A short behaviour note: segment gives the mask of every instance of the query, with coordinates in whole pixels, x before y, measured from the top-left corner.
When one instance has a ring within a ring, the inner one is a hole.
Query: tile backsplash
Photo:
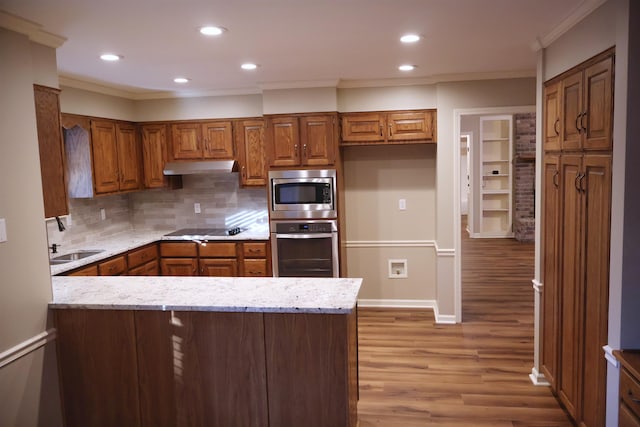
[[[183,188],[178,190],[152,190],[116,195],[104,196],[91,199],[70,199],[70,223],[68,217],[61,218],[67,229],[61,233],[55,220],[46,221],[49,244],[63,244],[61,251],[67,246],[76,246],[89,245],[93,240],[132,230],[173,230],[183,228],[229,228],[233,226],[245,226],[257,222],[265,223],[268,218],[266,188],[240,188],[237,173],[211,175],[191,175],[183,177]],[[194,211],[194,203],[199,203],[201,212],[197,215]],[[105,213],[105,220],[101,219],[101,208]]]

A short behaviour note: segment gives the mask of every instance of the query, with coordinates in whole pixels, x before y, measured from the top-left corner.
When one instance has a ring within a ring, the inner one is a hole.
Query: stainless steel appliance
[[[338,236],[336,220],[317,220],[287,221],[271,221],[272,264],[274,277],[339,277],[338,252]]]
[[[336,195],[336,169],[325,169],[323,170],[275,170],[269,172],[269,201],[270,219],[337,218]]]

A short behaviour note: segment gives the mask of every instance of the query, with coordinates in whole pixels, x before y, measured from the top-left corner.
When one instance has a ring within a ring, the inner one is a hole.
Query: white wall
[[[135,101],[135,113],[132,120],[140,122],[145,121],[180,120],[192,119],[225,118],[256,117],[262,115],[262,96],[258,94],[253,95],[219,96],[151,100]]]
[[[97,93],[75,88],[67,87],[62,87],[60,97],[61,112],[90,116],[123,120],[135,120],[135,101],[119,97]]]
[[[337,91],[335,87],[321,87],[319,88],[285,89],[273,90],[265,90],[262,95],[263,103],[263,114],[282,114],[302,112],[326,112],[337,111]]]
[[[375,111],[413,109],[430,109],[437,108],[437,93],[435,85],[409,85],[405,86],[368,88],[344,88],[338,89],[338,111],[346,112]]]
[[[0,128],[3,134],[0,144],[0,218],[6,219],[8,241],[0,244],[0,350],[0,354],[19,348],[26,342],[47,330],[47,305],[52,296],[47,247],[33,91],[34,78],[43,83],[54,81],[53,77],[43,78],[43,69],[55,70],[55,65],[43,67],[44,63],[56,58],[44,46],[34,49],[27,37],[0,28],[0,91],[2,98],[0,105]],[[15,361],[3,357],[0,362],[10,362],[0,369],[0,425],[13,426],[60,425],[61,421],[57,384],[54,344],[49,343]]]

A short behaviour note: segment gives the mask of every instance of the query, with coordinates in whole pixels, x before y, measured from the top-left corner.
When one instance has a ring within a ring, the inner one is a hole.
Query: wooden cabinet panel
[[[212,257],[231,258],[235,258],[237,254],[236,243],[211,242],[206,245],[199,245],[199,253],[200,257]]]
[[[98,194],[115,192],[119,190],[117,147],[116,127],[114,121],[98,120],[91,120],[91,134],[93,158],[93,168],[95,192]]]
[[[559,82],[552,85],[545,86],[544,91],[544,108],[543,123],[544,139],[543,144],[545,150],[554,151],[558,151],[561,149],[560,138],[561,131],[560,108],[560,84]]]
[[[130,251],[127,255],[127,259],[129,268],[136,267],[152,260],[157,259],[158,255],[158,249],[157,244],[153,244],[148,246]]]
[[[206,159],[230,159],[234,158],[232,130],[232,123],[229,121],[219,122],[206,122],[202,124],[203,142],[203,152],[202,157]]]
[[[243,276],[250,277],[268,277],[268,265],[266,259],[243,259]]]
[[[341,118],[342,126],[342,141],[351,142],[368,142],[385,141],[385,135],[384,131],[385,123],[385,119],[383,113],[353,113],[351,114],[343,114]]]
[[[640,427],[640,418],[635,415],[629,408],[626,404],[621,404],[619,408],[619,420],[618,427]]]
[[[198,272],[197,268],[198,264],[197,258],[162,258],[160,262],[161,268],[161,274],[164,276],[196,276]]]
[[[104,276],[112,276],[119,275],[123,273],[127,270],[127,266],[126,259],[124,255],[122,255],[106,261],[98,263],[98,269],[99,275]]]
[[[167,156],[166,152],[167,148],[166,133],[166,125],[162,124],[154,124],[152,125],[145,125],[141,126],[142,140],[143,166],[144,178],[144,184],[146,188],[161,188],[167,186],[167,180],[163,173],[163,171]]]
[[[155,260],[139,266],[133,268],[129,268],[127,275],[132,276],[156,276],[160,275],[160,271],[159,262]]]
[[[429,111],[423,112],[409,112],[387,113],[388,132],[387,136],[389,141],[410,140],[424,140],[431,141],[435,140],[434,135],[435,129],[434,125],[435,121],[433,112]]]
[[[142,164],[139,145],[135,126],[131,124],[117,123],[116,125],[117,139],[116,137],[117,145],[119,187],[120,191],[133,190],[140,188],[140,168]]]
[[[581,148],[581,139],[582,125],[580,121],[582,112],[582,99],[583,95],[582,76],[581,71],[576,73],[562,80],[561,84],[562,90],[562,111],[563,117],[562,128],[562,139],[561,144],[563,150],[577,150]]]
[[[71,272],[67,275],[72,276],[97,276],[98,274],[98,268],[97,264],[94,264]]]
[[[172,138],[171,140],[172,152],[173,159],[180,160],[198,159],[202,158],[201,123],[178,123],[171,125],[171,132]]]
[[[240,167],[241,186],[262,186],[266,185],[267,174],[266,169],[266,157],[264,135],[264,120],[248,120],[237,122],[235,131],[236,139],[236,145]]]
[[[163,257],[197,257],[197,248],[196,243],[190,242],[161,242],[160,245],[160,255]]]
[[[331,165],[335,163],[335,153],[336,145],[335,126],[336,116],[325,115],[319,116],[305,116],[300,118],[300,127],[302,147],[301,161],[302,165],[316,166]]]
[[[277,117],[269,119],[270,143],[269,142],[270,164],[273,166],[295,166],[300,164],[299,141],[299,126],[297,117]]]
[[[608,57],[602,61],[586,69],[584,73],[585,87],[585,94],[584,105],[585,111],[580,119],[584,122],[584,150],[606,150],[612,148],[612,136],[611,138],[613,109],[612,101],[613,57]]]
[[[545,194],[543,201],[542,233],[543,237],[543,285],[542,338],[541,368],[553,391],[557,391],[556,379],[558,359],[560,308],[558,271],[561,254],[557,249],[559,244],[559,236],[560,192],[559,188],[560,180],[560,155],[545,155],[543,171],[543,194]]]
[[[242,251],[245,258],[263,258],[267,256],[267,242],[244,242]]]
[[[64,150],[60,115],[59,96],[59,90],[38,85],[34,85],[34,97],[36,112],[36,119],[38,138],[45,218],[69,214],[65,176]]]
[[[199,263],[201,276],[233,277],[238,277],[238,264],[236,259],[216,258],[200,258]]]
[[[67,426],[140,426],[138,375],[134,320],[132,311],[108,310],[75,310],[55,310],[57,337],[57,356],[59,368],[64,417]]]

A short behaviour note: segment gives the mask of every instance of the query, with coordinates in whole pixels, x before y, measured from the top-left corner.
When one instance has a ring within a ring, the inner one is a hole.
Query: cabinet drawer
[[[98,274],[98,266],[95,264],[88,266],[72,272],[67,275],[71,276],[97,276]]]
[[[267,263],[266,259],[245,259],[243,263],[244,269],[244,276],[249,277],[267,277]]]
[[[128,276],[158,276],[160,272],[159,265],[157,259],[147,263],[128,270]]]
[[[104,276],[110,276],[122,274],[127,268],[126,260],[124,255],[123,255],[104,262],[98,264],[98,269],[99,275]]]
[[[640,417],[640,383],[631,376],[627,370],[623,368],[620,375],[620,397],[633,413],[638,417]]]
[[[243,256],[246,258],[265,258],[267,251],[267,243],[263,242],[253,242],[249,243],[243,243]]]
[[[206,245],[200,245],[199,250],[200,257],[221,258],[236,258],[236,243],[209,243]]]
[[[127,256],[128,263],[129,269],[136,267],[152,260],[157,259],[158,254],[157,245],[155,244],[150,246],[149,246],[129,252]]]
[[[160,253],[162,257],[197,257],[197,250],[196,243],[190,242],[174,242],[170,243],[160,243]]]
[[[619,422],[618,427],[640,427],[640,418],[633,414],[626,404],[621,403],[619,407]]]

